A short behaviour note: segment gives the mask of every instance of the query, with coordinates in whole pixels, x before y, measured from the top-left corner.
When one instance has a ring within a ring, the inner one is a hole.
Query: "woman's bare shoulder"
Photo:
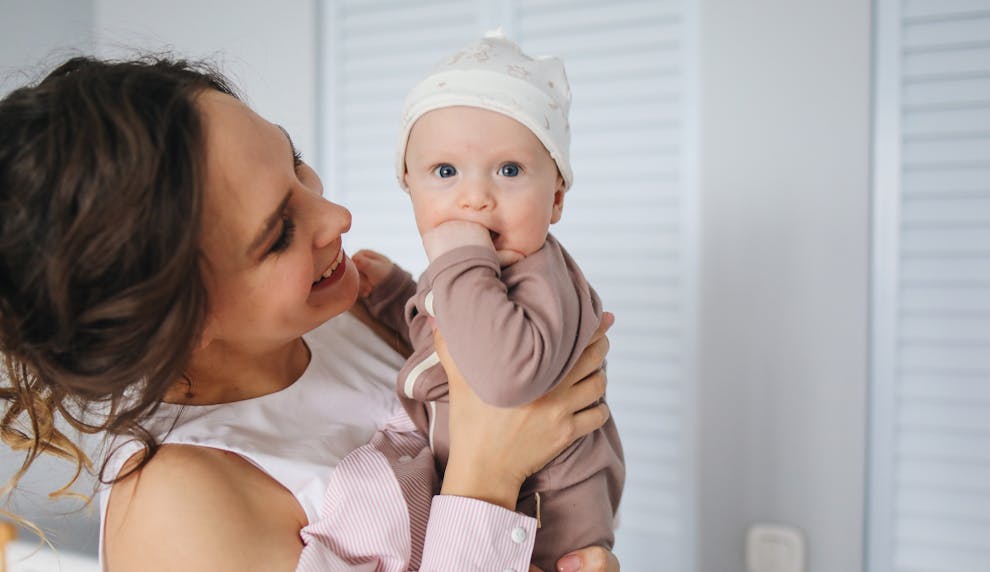
[[[113,486],[105,522],[106,561],[113,572],[169,570],[293,570],[302,548],[298,532],[307,520],[302,510],[288,491],[245,459],[228,451],[188,445],[166,445],[141,469]],[[124,472],[138,461],[132,457],[124,467]]]

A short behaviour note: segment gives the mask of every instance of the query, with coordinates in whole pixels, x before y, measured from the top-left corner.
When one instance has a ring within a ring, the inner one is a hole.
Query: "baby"
[[[415,351],[398,374],[397,391],[412,419],[428,436],[441,471],[449,453],[447,379],[434,350],[431,319],[443,335],[454,361],[480,398],[493,405],[510,407],[532,402],[555,386],[576,361],[599,324],[602,313],[599,299],[568,252],[547,232],[561,217],[565,194],[573,180],[569,157],[569,87],[562,63],[556,58],[531,58],[497,31],[450,57],[411,90],[405,101],[395,170],[401,186],[409,192],[418,228],[430,263],[417,286],[408,274],[377,253],[361,251],[352,257],[362,277],[361,295],[371,314],[407,337]],[[591,545],[614,546],[613,524],[624,481],[624,454],[612,419],[604,427],[577,442],[525,483],[516,509],[537,518],[539,524],[533,563],[544,570],[553,570],[557,559],[569,551]]]

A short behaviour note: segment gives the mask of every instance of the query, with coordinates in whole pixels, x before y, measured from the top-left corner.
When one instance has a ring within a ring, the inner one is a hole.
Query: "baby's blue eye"
[[[512,163],[506,163],[499,168],[499,174],[506,177],[515,177],[519,175],[521,169],[518,164]]]
[[[442,164],[434,169],[434,173],[438,176],[442,178],[447,178],[455,176],[457,174],[457,170],[454,166],[447,164]]]

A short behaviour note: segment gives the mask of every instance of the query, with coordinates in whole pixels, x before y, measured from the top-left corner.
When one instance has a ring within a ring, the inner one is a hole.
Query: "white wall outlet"
[[[805,544],[802,533],[797,529],[788,526],[765,524],[751,525],[747,532],[745,558],[746,558],[746,572],[805,572]]]

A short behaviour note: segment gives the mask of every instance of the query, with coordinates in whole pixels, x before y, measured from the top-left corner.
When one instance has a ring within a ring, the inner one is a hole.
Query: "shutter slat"
[[[910,111],[920,108],[945,106],[950,105],[985,105],[990,89],[990,73],[983,76],[930,82],[908,82],[904,83],[903,102],[906,110]]]
[[[908,22],[919,19],[928,18],[940,19],[957,17],[961,15],[969,15],[990,10],[990,0],[904,0],[903,5],[903,19]]]
[[[916,229],[907,230],[904,234],[902,244],[902,252],[907,255],[912,255],[936,253],[960,253],[964,254],[985,252],[990,244],[990,228],[981,227],[973,228]]]
[[[898,565],[904,568],[897,568],[906,572],[986,572],[987,551],[970,552],[926,546],[921,540],[917,546],[912,546],[899,555],[897,561]]]
[[[383,10],[364,11],[351,9],[341,11],[342,23],[347,36],[385,36],[386,32],[398,34],[404,38],[409,37],[410,41],[405,47],[415,46],[414,41],[422,29],[436,30],[438,26],[430,25],[445,21],[446,25],[439,29],[456,29],[459,22],[472,30],[476,29],[477,8],[474,2],[468,2],[457,0],[423,3],[402,2]],[[360,56],[364,57],[377,51],[372,48]],[[440,46],[440,53],[444,54],[451,49]],[[344,45],[348,45],[346,39]]]
[[[923,375],[915,373],[903,375],[899,394],[905,399],[917,399],[923,401],[938,401],[982,403],[990,407],[990,378],[977,375],[965,376]]]
[[[902,321],[905,326],[911,325],[911,320],[929,320],[962,316],[967,320],[979,321],[990,315],[990,287],[950,288],[934,288],[907,288],[902,293]],[[922,327],[937,330],[935,322],[927,321]],[[962,328],[963,323],[952,323],[948,329]],[[990,333],[990,330],[982,330],[979,334]]]
[[[980,46],[940,51],[910,53],[906,54],[902,64],[906,79],[926,77],[941,77],[985,73],[990,67],[990,46]]]
[[[918,223],[924,224],[933,223],[952,223],[956,222],[965,224],[976,223],[985,223],[990,225],[990,194],[984,197],[980,195],[955,199],[951,197],[921,198],[905,197],[902,209],[902,216],[905,224]]]
[[[915,112],[906,114],[904,119],[903,132],[906,137],[931,136],[947,136],[973,134],[990,133],[990,105],[975,107],[961,107],[954,109],[946,109],[923,112]]]
[[[945,141],[904,141],[902,149],[904,162],[907,167],[914,166],[940,165],[966,163],[978,164],[982,166],[990,166],[990,136],[969,138],[961,138]]]
[[[990,493],[990,465],[978,463],[965,463],[928,460],[924,461],[905,459],[899,462],[897,482],[908,485],[933,487],[942,490],[956,490],[980,495]]]
[[[990,463],[990,448],[985,447],[986,436],[965,432],[944,431],[940,432],[924,431],[912,432],[906,429],[903,434],[903,441],[896,451],[900,457],[927,458],[951,461]],[[990,522],[990,497],[973,504],[973,499],[967,495],[943,491],[924,497],[930,503],[932,512],[958,513],[960,504],[965,505],[968,510],[973,510],[973,517],[981,517]],[[906,509],[913,508],[908,501],[910,491],[903,491],[902,498]],[[946,501],[944,506],[935,501],[939,499]],[[980,506],[983,510],[974,510]]]
[[[898,527],[898,536],[943,547],[976,550],[989,554],[986,538],[990,538],[990,526],[977,524],[973,526],[953,519],[927,518],[920,516],[905,516]]]
[[[966,308],[960,311],[946,311],[921,315],[906,314],[901,319],[901,338],[908,340],[958,340],[964,343],[971,343],[983,340],[990,339],[990,312]],[[986,385],[990,388],[990,382]]]
[[[925,193],[936,193],[983,192],[990,191],[990,167],[977,167],[975,168],[951,169],[933,169],[909,171],[904,174],[903,183],[903,190],[905,194]]]
[[[900,408],[898,422],[902,429],[910,428],[916,430],[923,428],[930,429],[933,434],[939,431],[956,431],[963,432],[974,437],[981,437],[985,439],[990,437],[990,417],[985,416],[985,407],[981,403],[967,404],[925,403],[905,402]],[[974,451],[971,456],[975,458],[983,457],[978,452]],[[943,356],[935,356],[935,360]],[[924,363],[919,365],[924,368]]]
[[[932,49],[969,44],[982,44],[987,42],[986,30],[990,25],[990,11],[987,15],[963,18],[944,19],[905,26],[903,34],[903,44],[905,48],[911,50]]]
[[[915,258],[908,258],[902,261],[902,275],[905,284],[917,283],[934,284],[955,284],[979,286],[990,283],[990,256],[975,256],[973,257],[962,257],[958,260],[954,260],[943,257],[929,259]]]
[[[520,15],[527,20],[538,21],[548,19],[559,21],[560,11],[575,12],[584,9],[595,9],[600,8],[601,4],[599,0],[525,0],[517,3]],[[658,9],[670,14],[680,14],[684,11],[682,3],[678,0],[617,0],[607,4],[615,10],[623,10],[640,5],[647,5],[651,9]]]

